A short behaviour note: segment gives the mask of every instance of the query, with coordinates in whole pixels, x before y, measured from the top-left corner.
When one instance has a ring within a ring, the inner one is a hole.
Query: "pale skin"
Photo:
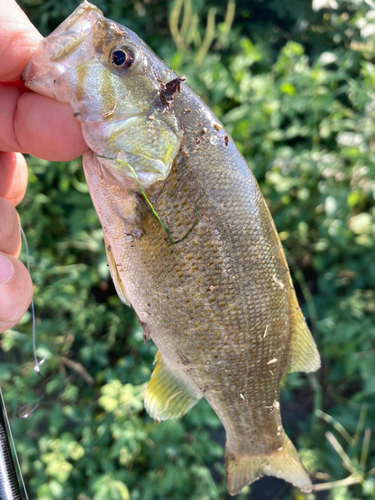
[[[37,48],[42,37],[14,0],[0,0],[0,180],[0,333],[17,324],[29,306],[32,296],[32,283],[26,268],[17,258],[21,250],[20,221],[15,207],[21,202],[26,190],[28,179],[26,161],[21,153],[27,153],[43,159],[55,161],[69,161],[81,155],[87,148],[82,136],[80,124],[74,117],[69,105],[56,102],[48,97],[40,96],[27,90],[19,80],[25,66]]]

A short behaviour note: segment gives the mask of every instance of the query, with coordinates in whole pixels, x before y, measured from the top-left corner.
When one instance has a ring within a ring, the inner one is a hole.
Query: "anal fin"
[[[321,364],[319,354],[315,342],[303,316],[299,308],[295,312],[294,316],[291,345],[291,360],[288,368],[288,372],[297,372],[295,371],[312,372],[318,370]]]
[[[156,419],[161,420],[183,416],[202,396],[197,389],[189,381],[168,366],[159,351],[158,351],[155,357],[156,366],[146,389],[145,400],[145,407],[150,416]]]
[[[239,455],[231,452],[230,447],[227,442],[225,458],[228,492],[232,495],[239,494],[243,487],[251,483],[265,475],[278,477],[293,484],[304,492],[310,492],[312,489],[312,484],[295,448],[289,439],[284,433],[282,445],[275,453],[266,456],[246,455]]]
[[[110,246],[104,238],[105,247],[107,256],[107,260],[111,276],[117,293],[121,301],[126,305],[131,306],[131,305],[120,277],[114,257]]]

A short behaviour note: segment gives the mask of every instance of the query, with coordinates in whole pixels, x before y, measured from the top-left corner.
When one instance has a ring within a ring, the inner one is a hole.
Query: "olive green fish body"
[[[206,398],[224,425],[227,437],[226,462],[228,489],[231,494],[237,493],[247,484],[264,475],[282,477],[306,491],[311,490],[311,484],[294,447],[285,434],[281,424],[279,397],[280,380],[289,371],[313,371],[319,367],[319,355],[299,308],[281,245],[270,214],[254,177],[232,140],[212,113],[186,84],[180,82],[172,92],[172,102],[166,102],[163,93],[168,81],[176,82],[176,76],[139,40],[146,63],[138,63],[134,73],[119,73],[124,84],[118,84],[119,75],[103,70],[105,77],[101,77],[102,55],[73,64],[68,82],[78,82],[69,101],[79,113],[86,139],[91,149],[84,156],[84,169],[91,196],[102,225],[110,270],[120,297],[124,302],[132,305],[143,327],[145,340],[150,336],[159,349],[155,369],[147,389],[145,403],[150,416],[160,419],[182,416],[202,397]],[[115,60],[112,47],[122,47],[116,37],[126,33],[133,45],[137,43],[136,35],[93,12],[100,29],[90,37],[100,40],[93,47]],[[127,161],[135,170],[155,210],[170,232],[173,242],[156,217],[124,164],[99,158],[96,154]],[[99,91],[93,113],[89,101],[94,99],[93,75],[105,86],[111,87],[115,100],[110,102]],[[129,103],[115,102],[125,86]],[[38,78],[31,66],[32,88],[38,89]],[[93,8],[87,2],[81,5],[83,10]]]

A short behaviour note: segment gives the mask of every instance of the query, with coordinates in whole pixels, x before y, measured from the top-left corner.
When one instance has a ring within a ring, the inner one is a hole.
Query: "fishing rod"
[[[24,500],[24,498],[28,499],[26,490],[20,469],[20,467],[16,452],[4,401],[3,395],[0,388],[0,397],[1,401],[0,408],[0,500]],[[21,494],[20,484],[18,480],[17,469],[18,469],[22,484],[25,497]],[[14,451],[14,456],[11,451],[11,447]]]
[[[0,387],[0,500],[29,500],[27,493],[20,466],[13,438],[2,391]],[[35,364],[34,371],[42,378],[39,367],[43,363],[44,359],[38,363],[36,352],[35,315],[34,303],[32,299],[31,304],[32,326],[32,335],[33,349]],[[21,227],[21,234],[24,242],[27,261],[26,266],[30,274],[29,253],[27,241],[25,234]],[[18,418],[27,418],[39,405],[44,397],[44,394],[35,406],[27,413]]]

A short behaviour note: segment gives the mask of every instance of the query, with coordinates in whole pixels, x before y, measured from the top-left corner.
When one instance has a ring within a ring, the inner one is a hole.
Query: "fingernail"
[[[0,254],[0,283],[6,283],[12,277],[14,270],[13,266],[10,260],[4,256]]]

